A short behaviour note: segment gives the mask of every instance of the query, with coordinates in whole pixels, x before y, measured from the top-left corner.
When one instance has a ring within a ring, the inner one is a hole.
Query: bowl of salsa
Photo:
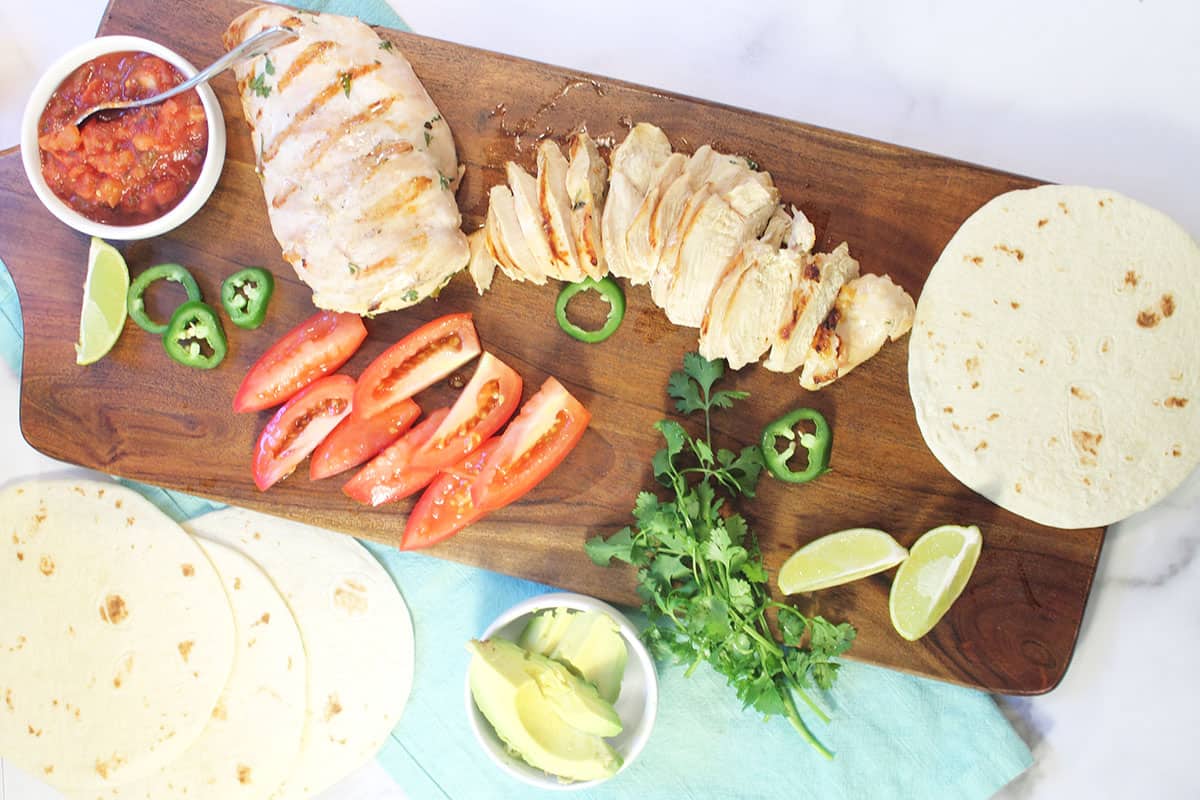
[[[110,36],[92,40],[61,57],[38,82],[24,110],[21,147],[25,172],[42,204],[58,219],[78,231],[105,239],[134,240],[158,236],[182,224],[204,205],[218,181],[225,158],[225,123],[214,91],[206,85],[150,106],[95,114],[78,127],[74,122],[82,112],[104,101],[144,99],[174,87],[197,72],[188,61],[162,45],[140,37]]]

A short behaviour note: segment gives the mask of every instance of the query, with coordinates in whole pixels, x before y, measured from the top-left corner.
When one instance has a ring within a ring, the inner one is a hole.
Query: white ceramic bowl
[[[220,176],[225,159],[226,137],[224,120],[216,95],[207,84],[197,88],[205,112],[208,130],[208,149],[198,179],[179,204],[162,216],[146,223],[125,226],[105,224],[93,221],[74,210],[53,193],[42,175],[38,141],[38,123],[50,97],[64,79],[79,66],[96,57],[115,52],[147,52],[173,64],[187,79],[196,74],[196,68],[178,54],[155,42],[136,36],[106,36],[89,41],[65,54],[52,65],[37,83],[25,107],[21,131],[21,152],[26,175],[40,201],[58,219],[76,230],[86,234],[112,240],[139,240],[161,235],[177,227],[194,215],[209,198]]]
[[[615,621],[628,649],[628,660],[619,695],[614,706],[623,724],[623,732],[618,736],[607,740],[623,758],[622,770],[628,768],[639,756],[650,736],[657,715],[658,683],[654,663],[638,636],[638,631],[621,612],[605,602],[579,594],[555,592],[531,598],[508,609],[483,632],[482,639],[495,637],[516,641],[534,614],[545,609],[562,608],[605,613]],[[474,703],[468,679],[465,683],[465,707],[470,726],[481,747],[498,767],[522,782],[541,789],[569,791],[593,787],[605,781],[601,780],[566,783],[510,755],[490,724]]]

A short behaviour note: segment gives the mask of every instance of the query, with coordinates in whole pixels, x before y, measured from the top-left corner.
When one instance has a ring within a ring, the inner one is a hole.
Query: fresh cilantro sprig
[[[666,445],[654,455],[652,466],[656,480],[670,490],[665,500],[649,490],[638,495],[633,512],[635,523],[606,538],[597,536],[586,543],[587,554],[599,565],[608,565],[614,559],[637,566],[639,595],[651,624],[642,635],[657,660],[669,657],[687,666],[686,676],[706,661],[732,685],[743,704],[769,716],[781,713],[825,758],[833,755],[812,733],[800,715],[794,698],[798,697],[824,722],[830,719],[805,691],[810,688],[829,689],[837,678],[838,658],[850,648],[856,632],[847,622],[836,626],[819,616],[809,617],[770,596],[767,573],[755,538],[742,516],[732,510],[721,495],[753,497],[763,463],[760,448],[751,445],[737,452],[712,447],[712,412],[749,397],[747,392],[713,389],[725,372],[725,363],[690,353],[684,357],[683,370],[671,374],[667,390],[681,414],[704,413],[704,438],[695,438],[678,422],[663,419],[655,425]],[[783,642],[777,642],[767,620],[767,609],[776,611]]]

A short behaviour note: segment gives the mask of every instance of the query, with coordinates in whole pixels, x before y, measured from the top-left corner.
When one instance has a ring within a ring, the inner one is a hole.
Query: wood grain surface
[[[129,324],[110,356],[87,368],[73,363],[88,240],[57,222],[35,199],[14,150],[0,158],[0,251],[18,286],[26,330],[21,410],[21,429],[32,446],[55,458],[391,544],[398,542],[409,503],[366,510],[341,494],[339,479],[310,483],[306,467],[265,494],[256,491],[250,477],[251,446],[270,414],[233,415],[230,401],[243,374],[271,343],[312,311],[309,292],[294,276],[271,233],[233,78],[228,72],[215,81],[228,129],[228,158],[220,183],[206,207],[188,223],[165,237],[121,246],[133,274],[162,261],[178,261],[193,270],[207,299],[217,298],[221,279],[243,265],[264,265],[276,274],[278,288],[265,327],[252,333],[229,326],[230,356],[215,372],[193,371],[168,360],[158,339]],[[835,530],[862,526],[883,527],[907,547],[926,529],[948,522],[978,523],[986,541],[974,578],[944,621],[919,643],[904,642],[891,628],[887,607],[891,573],[797,599],[802,608],[859,627],[853,658],[1007,694],[1041,693],[1056,686],[1071,659],[1104,531],[1057,532],[1016,517],[961,486],[933,457],[918,432],[906,382],[906,339],[819,394],[800,390],[796,378],[748,366],[729,382],[753,396],[735,412],[715,415],[717,434],[729,446],[753,442],[765,423],[801,404],[817,407],[835,430],[832,472],[813,484],[791,488],[764,478],[758,498],[741,504],[772,570],[806,541]],[[816,226],[822,251],[847,240],[865,272],[888,272],[915,297],[944,244],[969,213],[999,192],[1036,185],[1033,180],[815,127],[422,37],[384,32],[406,54],[453,129],[466,172],[458,197],[467,231],[481,224],[487,189],[502,180],[502,165],[511,158],[531,167],[537,136],[564,137],[581,124],[596,137],[622,138],[631,121],[655,122],[686,152],[704,144],[750,156],[773,175],[785,201],[802,207]],[[515,285],[498,274],[492,291],[480,298],[464,272],[434,301],[367,321],[370,338],[343,371],[355,376],[384,348],[428,319],[453,311],[472,310],[484,345],[523,374],[528,396],[552,373],[591,409],[594,423],[577,449],[549,479],[518,504],[495,514],[427,553],[622,602],[637,603],[631,571],[594,567],[583,552],[584,539],[627,525],[636,492],[653,485],[649,458],[660,445],[652,423],[671,412],[665,392],[668,375],[696,343],[696,331],[671,326],[643,286],[629,290],[626,322],[612,339],[588,346],[562,335],[553,318],[556,286]],[[164,43],[199,65],[221,54],[220,33],[249,4],[243,0],[114,0],[100,32],[138,34]],[[454,392],[445,382],[417,397],[427,412],[451,401]]]

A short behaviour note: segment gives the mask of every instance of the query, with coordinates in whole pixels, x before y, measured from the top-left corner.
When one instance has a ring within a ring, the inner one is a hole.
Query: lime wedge
[[[88,267],[83,289],[83,300],[81,312],[79,340],[76,346],[76,363],[82,365],[94,363],[110,351],[121,334],[126,318],[126,295],[130,284],[127,266],[120,252],[99,238],[93,237],[89,251]]]
[[[811,542],[794,553],[783,565],[779,573],[777,582],[780,590],[785,594],[813,591],[839,585],[890,569],[908,557],[908,551],[884,531],[866,528],[856,528],[826,535]]]
[[[982,547],[982,537],[977,526],[944,525],[924,533],[912,547],[908,559],[901,565],[893,582],[889,602],[890,615],[894,628],[905,639],[915,641],[929,632],[945,614],[964,589],[973,571]]]

